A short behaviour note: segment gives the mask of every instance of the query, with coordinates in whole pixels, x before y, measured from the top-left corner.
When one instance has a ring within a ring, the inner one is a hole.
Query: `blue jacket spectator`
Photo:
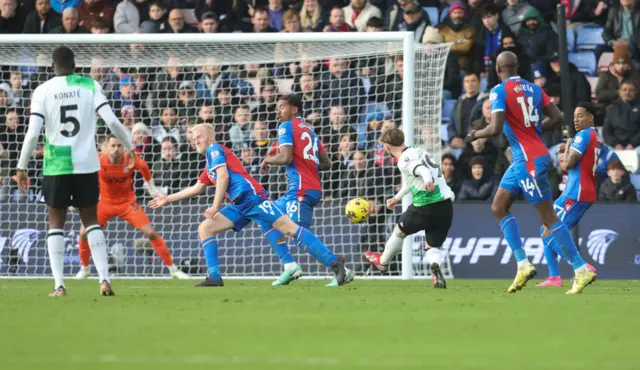
[[[59,14],[62,14],[63,10],[70,7],[76,8],[82,4],[83,0],[52,0],[50,1],[51,9],[52,9]]]
[[[221,71],[219,66],[209,64],[210,60],[206,61],[209,65],[205,66],[205,72],[197,81],[195,86],[196,92],[196,99],[215,99],[217,96],[217,86],[223,84],[231,89],[231,94],[235,96],[238,95],[248,97],[254,95],[254,89],[252,84],[239,78],[237,74],[226,71]]]

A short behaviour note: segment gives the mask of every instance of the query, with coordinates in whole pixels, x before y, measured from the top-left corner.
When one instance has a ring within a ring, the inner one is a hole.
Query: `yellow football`
[[[345,213],[348,219],[353,223],[359,223],[364,222],[368,220],[370,207],[368,202],[364,199],[360,198],[354,198],[347,203],[345,209]]]

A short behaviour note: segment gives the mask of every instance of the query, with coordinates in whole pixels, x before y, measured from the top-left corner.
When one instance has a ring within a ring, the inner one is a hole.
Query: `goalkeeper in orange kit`
[[[114,136],[110,136],[105,143],[106,152],[99,154],[101,168],[99,172],[100,199],[97,208],[97,217],[98,223],[103,229],[111,217],[121,217],[129,224],[142,232],[149,240],[152,247],[169,269],[172,277],[180,279],[189,279],[188,275],[177,268],[174,263],[170,252],[163,238],[157,234],[145,212],[136,201],[133,185],[134,170],[140,171],[144,178],[147,189],[152,197],[160,193],[154,185],[149,168],[146,162],[137,156],[133,170],[129,168],[121,142]],[[76,279],[84,279],[92,273],[89,266],[91,253],[84,226],[80,231],[79,252],[81,263],[81,270],[76,274]]]

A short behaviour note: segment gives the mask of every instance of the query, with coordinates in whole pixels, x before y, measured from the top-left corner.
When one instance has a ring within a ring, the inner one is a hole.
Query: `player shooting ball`
[[[139,170],[145,181],[145,187],[153,198],[161,193],[155,186],[147,163],[137,155],[133,166],[128,166],[123,144],[113,134],[107,138],[105,145],[106,152],[98,154],[101,168],[99,172],[100,198],[97,208],[97,217],[98,223],[102,229],[112,217],[121,217],[130,225],[142,232],[149,240],[150,244],[169,269],[171,276],[178,279],[188,279],[189,275],[178,269],[164,240],[156,231],[144,211],[136,201],[133,184],[135,171]],[[81,267],[77,274],[75,279],[84,279],[91,275],[91,270],[89,265],[91,253],[85,229],[83,226],[80,232],[79,251]]]

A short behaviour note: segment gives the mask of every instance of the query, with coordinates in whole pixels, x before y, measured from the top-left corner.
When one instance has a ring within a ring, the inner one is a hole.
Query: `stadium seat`
[[[441,140],[447,143],[449,142],[448,137],[448,124],[443,124],[439,127],[441,127],[440,134]]]
[[[609,52],[605,52],[607,53],[602,53],[598,62],[598,71],[607,71],[613,59],[613,53]]]
[[[591,89],[591,99],[595,101],[596,95],[596,88],[598,81],[598,77],[587,77],[587,79],[590,85]]]
[[[570,52],[574,52],[575,50],[575,40],[576,36],[575,35],[575,31],[571,28],[567,28],[567,41],[568,51]]]
[[[591,76],[595,76],[596,72],[596,62],[595,55],[591,52],[577,52],[573,53],[569,53],[569,61],[575,65],[580,72],[586,73]]]
[[[429,18],[430,22],[432,26],[439,24],[439,12],[437,7],[423,7],[423,11],[426,12]]]
[[[451,100],[444,100],[443,102],[442,115],[442,119],[443,123],[448,123],[450,120],[450,115],[453,108],[457,100],[453,99],[449,99]]]
[[[443,9],[440,14],[440,22],[438,23],[442,23],[447,16],[448,16],[449,8],[450,7],[447,7]]]
[[[488,78],[486,77],[481,77],[480,82],[480,91],[483,92],[487,91],[488,83]]]
[[[620,160],[625,167],[631,174],[635,174],[637,172],[640,165],[640,160],[638,154],[635,150],[621,150],[616,152]]]
[[[577,28],[576,33],[576,51],[583,51],[594,50],[599,45],[604,44],[604,40],[602,38],[603,28],[597,25],[590,24],[586,24]]]

